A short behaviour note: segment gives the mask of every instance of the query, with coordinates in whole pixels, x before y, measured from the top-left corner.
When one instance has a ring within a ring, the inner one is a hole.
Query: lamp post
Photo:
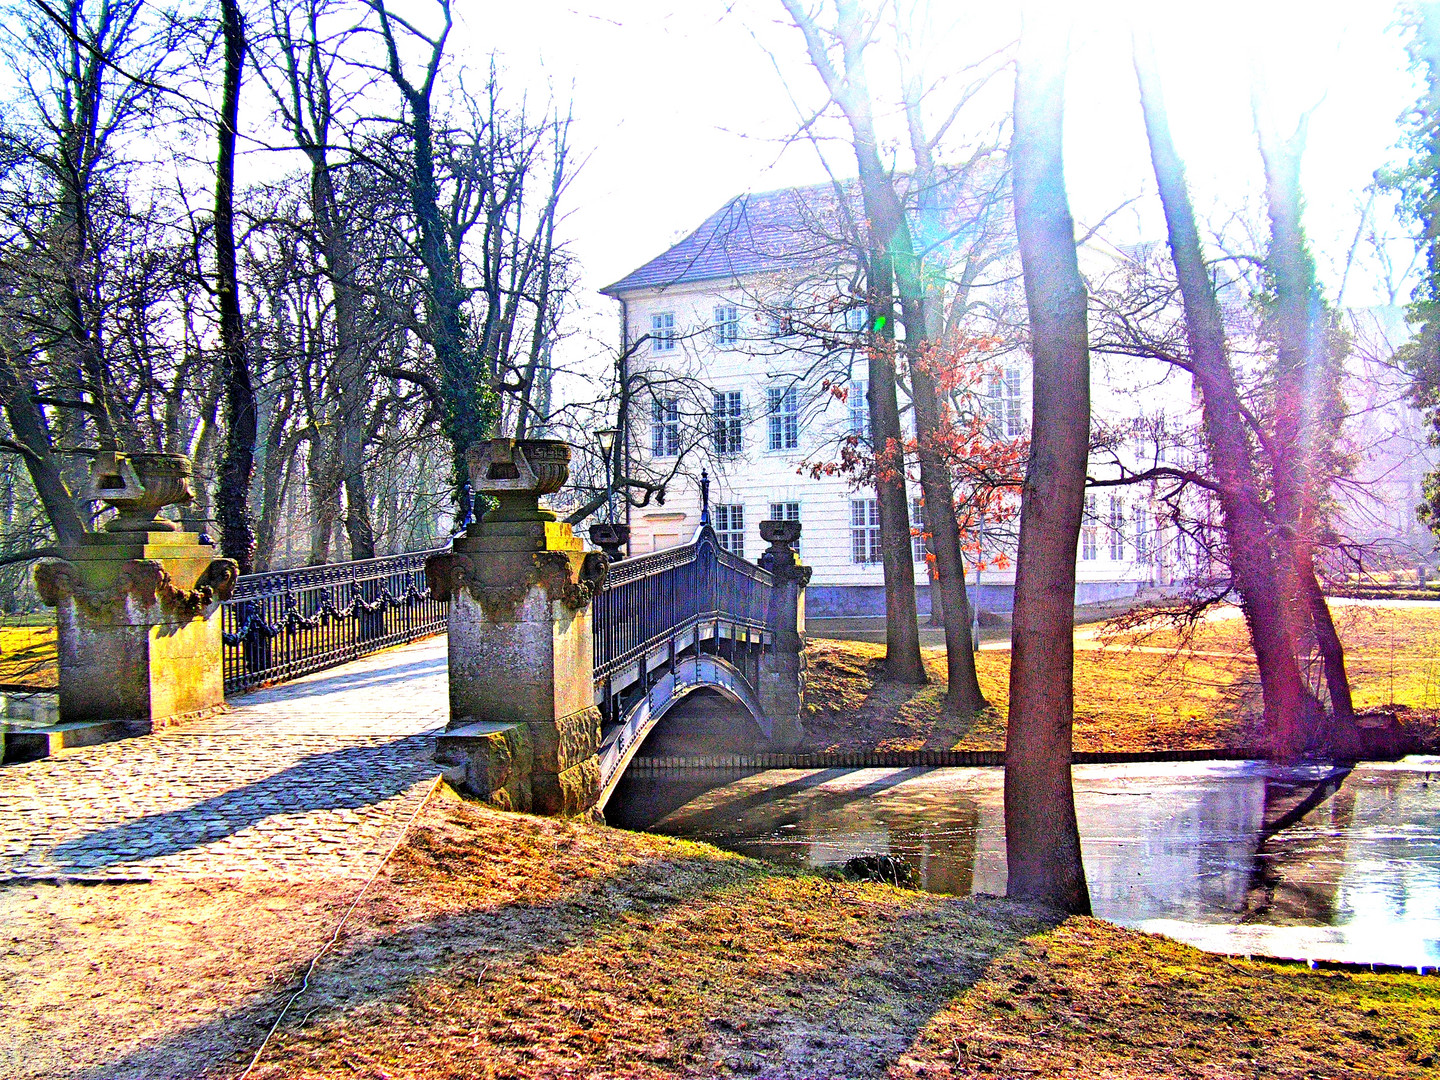
[[[614,520],[613,493],[614,482],[613,471],[613,453],[619,432],[613,428],[603,428],[596,432],[597,442],[606,463],[606,521],[590,526],[590,537],[606,554],[611,561],[616,561],[623,557],[622,550],[629,542],[629,526],[617,525]]]
[[[606,479],[606,495],[607,523],[614,524],[613,491],[613,452],[618,434],[618,430],[614,428],[602,428],[596,432],[597,441],[605,461]]]

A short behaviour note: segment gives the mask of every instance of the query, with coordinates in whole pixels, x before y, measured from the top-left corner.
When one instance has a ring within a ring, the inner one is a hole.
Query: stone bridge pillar
[[[601,552],[586,552],[569,525],[538,505],[539,495],[558,492],[568,475],[569,447],[562,441],[496,439],[470,448],[468,462],[472,489],[499,503],[453,543],[452,551],[427,559],[426,576],[434,596],[451,601],[448,619],[450,723],[439,741],[437,760],[465,768],[464,788],[499,807],[553,815],[586,813],[601,794],[598,758],[601,714],[594,704],[591,600],[604,578],[608,561]]]
[[[192,501],[190,461],[180,454],[101,454],[89,487],[81,496],[104,501],[120,511],[99,532],[87,534],[63,552],[66,558],[39,562],[33,575],[42,601],[57,609],[60,721],[65,722],[121,722],[134,734],[144,733],[176,717],[208,711],[225,703],[219,605],[231,595],[239,572],[235,561],[215,558],[213,548],[156,515],[164,506]]]
[[[793,750],[803,741],[802,712],[805,675],[804,637],[804,590],[810,579],[812,569],[801,565],[795,547],[802,531],[799,521],[765,520],[760,523],[761,536],[772,545],[760,556],[760,565],[771,573],[775,581],[769,625],[773,646],[760,658],[758,694],[762,710],[773,723],[772,744],[779,750]]]

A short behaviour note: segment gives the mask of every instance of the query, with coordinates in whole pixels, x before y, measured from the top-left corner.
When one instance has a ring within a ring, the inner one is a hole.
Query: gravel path
[[[173,874],[196,876],[267,873],[293,878],[367,876],[398,834],[438,770],[431,760],[431,733],[444,726],[446,703],[445,638],[426,640],[238,698],[231,712],[152,735],[69,751],[56,756],[0,768],[0,878],[130,879]]]

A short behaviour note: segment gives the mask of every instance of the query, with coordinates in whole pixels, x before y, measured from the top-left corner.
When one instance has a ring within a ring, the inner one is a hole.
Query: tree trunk
[[[1089,438],[1089,369],[1086,290],[1079,274],[1073,224],[1063,177],[1063,101],[1068,37],[1065,29],[1031,17],[1024,22],[1016,80],[1012,153],[1015,218],[1030,322],[1033,360],[1033,425],[1031,451],[1023,489],[1016,578],[1004,799],[1009,898],[1041,902],[1074,914],[1089,914],[1090,906],[1075,813],[1071,774],[1073,706],[1073,622],[1077,546],[1083,509]]]
[[[346,531],[352,561],[375,558],[375,543],[365,471],[365,453],[369,432],[368,404],[371,398],[371,386],[360,327],[361,298],[356,284],[353,254],[340,217],[338,202],[323,148],[317,148],[317,157],[312,157],[312,196],[316,218],[320,221],[326,261],[334,293],[337,354],[336,374],[339,400],[338,466],[346,497]]]
[[[444,217],[440,211],[431,109],[432,90],[452,23],[449,0],[439,0],[445,24],[437,37],[427,40],[432,50],[424,83],[412,84],[402,72],[399,49],[385,0],[365,0],[379,17],[391,79],[407,102],[412,146],[412,172],[408,182],[408,191],[419,234],[418,252],[426,273],[427,332],[439,366],[446,411],[441,424],[451,444],[454,498],[457,506],[462,508],[467,477],[466,448],[491,436],[495,418],[495,400],[480,359],[480,354],[468,332],[458,262],[450,248]]]
[[[941,298],[927,277],[915,250],[914,237],[892,183],[886,184],[896,220],[895,263],[910,366],[910,378],[925,527],[930,536],[934,565],[931,575],[932,623],[938,620],[944,629],[947,663],[946,708],[958,714],[972,714],[988,706],[978,683],[972,635],[972,613],[965,585],[965,569],[959,524],[955,509],[953,477],[941,443],[943,411],[931,366],[934,348],[942,343]],[[909,84],[904,91],[905,112],[915,166],[913,179],[920,221],[942,219],[935,201],[938,187],[932,148],[925,131],[919,88]]]
[[[1166,218],[1170,247],[1183,302],[1192,377],[1201,394],[1203,429],[1223,517],[1233,579],[1251,635],[1261,677],[1265,728],[1272,752],[1284,759],[1299,755],[1304,743],[1305,696],[1292,620],[1286,617],[1284,577],[1275,563],[1269,540],[1270,532],[1241,404],[1229,360],[1222,314],[1203,255],[1183,167],[1173,144],[1159,79],[1148,51],[1137,43],[1135,64],[1155,175]]]
[[[310,515],[310,542],[307,564],[320,565],[330,562],[330,548],[336,523],[340,516],[340,483],[337,476],[337,464],[338,450],[333,441],[316,438],[311,440],[308,458]]]
[[[908,237],[901,208],[880,156],[863,56],[864,45],[861,13],[854,0],[837,0],[837,34],[844,47],[843,74],[835,71],[814,20],[795,0],[784,0],[788,12],[805,36],[811,60],[845,114],[859,175],[867,231],[859,238],[865,250],[867,305],[870,316],[867,399],[870,410],[877,505],[880,519],[883,570],[886,598],[886,678],[897,682],[922,684],[928,681],[921,654],[904,459],[904,438],[900,420],[896,380],[895,297],[896,245]]]
[[[870,411],[875,463],[875,488],[881,528],[882,564],[886,601],[886,676],[891,681],[915,684],[928,682],[921,654],[904,459],[895,375],[893,331],[874,333],[870,349],[867,396]],[[889,259],[871,259],[869,298],[871,311],[892,311]]]
[[[1318,649],[1321,655],[1328,694],[1334,719],[1343,723],[1355,721],[1355,713],[1343,649],[1327,602],[1314,571],[1313,561],[1301,578],[1300,582],[1313,624]]]
[[[61,546],[77,544],[86,531],[83,520],[61,474],[58,460],[55,456],[45,416],[32,397],[36,389],[32,383],[17,376],[7,364],[0,366],[0,388],[6,417],[17,440],[27,450],[23,455],[32,483]]]
[[[226,405],[226,446],[220,469],[217,502],[222,535],[222,553],[238,562],[242,575],[252,571],[255,540],[249,509],[249,491],[253,475],[257,423],[255,398],[246,352],[243,321],[240,312],[234,224],[234,172],[237,123],[245,45],[244,27],[237,0],[221,0],[225,63],[223,95],[220,116],[215,195],[216,291],[220,314],[220,333]]]
[[[1321,519],[1322,455],[1338,437],[1341,411],[1338,393],[1339,372],[1328,356],[1326,318],[1301,222],[1300,161],[1305,139],[1303,125],[1291,140],[1281,140],[1256,117],[1264,165],[1271,238],[1267,261],[1274,288],[1273,325],[1277,348],[1273,410],[1272,461],[1275,512],[1280,527],[1277,535],[1278,559],[1288,560],[1289,593],[1296,642],[1303,641],[1307,630],[1314,633],[1334,709],[1347,720],[1354,719],[1342,647],[1314,573],[1315,532]],[[1315,733],[1303,730],[1307,743]],[[1298,756],[1301,745],[1289,756]]]
[[[979,686],[971,632],[972,615],[965,585],[965,572],[950,469],[937,445],[941,425],[937,392],[933,380],[921,363],[911,360],[911,384],[917,435],[917,452],[924,503],[925,528],[930,534],[936,566],[932,587],[932,604],[938,598],[946,642],[947,678],[946,708],[956,713],[971,714],[989,705]],[[910,323],[907,319],[907,342]]]

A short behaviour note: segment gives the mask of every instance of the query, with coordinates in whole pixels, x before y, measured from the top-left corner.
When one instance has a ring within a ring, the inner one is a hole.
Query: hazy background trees
[[[137,0],[19,0],[5,8],[0,44],[11,71],[0,130],[0,442],[16,508],[38,501],[44,512],[9,515],[0,556],[16,565],[96,524],[74,499],[95,450],[173,450],[195,458],[197,502],[183,512],[190,526],[252,553],[255,569],[373,555],[432,543],[464,516],[462,446],[497,431],[538,434],[566,426],[554,403],[554,351],[572,307],[576,273],[559,226],[575,162],[568,143],[568,105],[508,94],[496,63],[471,71],[446,53],[449,3],[437,0],[396,10],[377,0],[199,0],[164,10]]]

